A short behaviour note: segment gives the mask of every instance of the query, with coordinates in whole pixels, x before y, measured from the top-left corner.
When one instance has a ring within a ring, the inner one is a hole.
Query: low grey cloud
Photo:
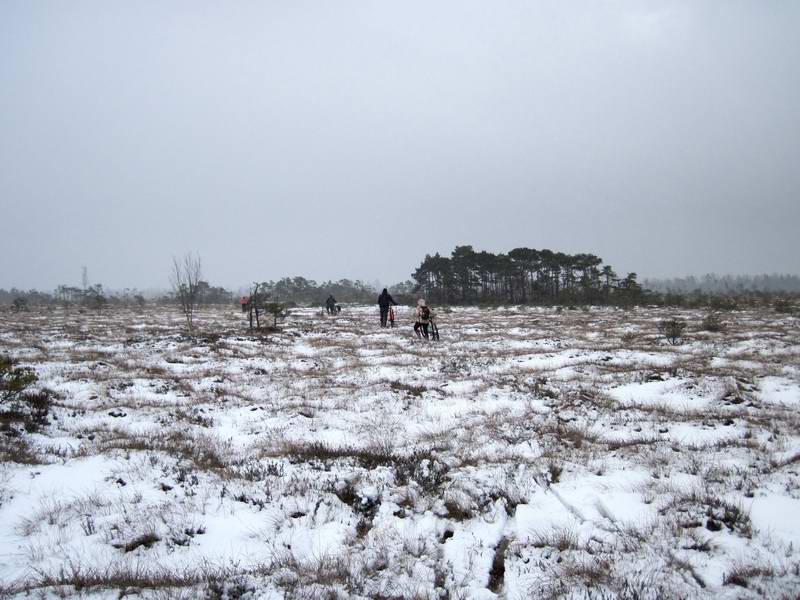
[[[170,257],[191,250],[201,253],[209,280],[229,286],[296,273],[319,279],[347,277],[390,282],[406,279],[425,253],[448,252],[458,243],[498,252],[520,246],[599,254],[620,271],[660,276],[700,273],[797,272],[800,176],[795,165],[800,149],[800,4],[792,2],[336,2],[71,2],[8,1],[0,5],[0,247],[3,258],[0,286],[40,287],[79,282],[81,265],[106,286],[166,286]]]

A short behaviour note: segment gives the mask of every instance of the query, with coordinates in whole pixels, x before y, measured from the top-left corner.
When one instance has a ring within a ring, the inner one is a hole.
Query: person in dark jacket
[[[397,306],[397,304],[390,295],[385,287],[378,298],[378,303],[380,311],[380,321],[382,327],[387,327],[387,322],[390,306]]]
[[[332,294],[330,294],[326,300],[325,304],[328,314],[335,314],[336,302],[336,301]]]

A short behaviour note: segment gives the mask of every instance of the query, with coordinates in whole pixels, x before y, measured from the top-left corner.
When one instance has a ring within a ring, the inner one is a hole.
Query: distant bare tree
[[[256,328],[260,328],[259,318],[260,314],[259,289],[261,284],[255,282],[251,288],[246,307],[248,311],[249,329],[251,332],[254,327],[254,320]]]
[[[267,291],[267,286],[263,283],[254,282],[250,290],[250,295],[246,306],[248,310],[249,328],[252,332],[254,328],[254,320],[256,329],[260,329],[260,316],[265,310],[264,306],[270,295]]]
[[[198,297],[198,285],[202,278],[202,264],[199,256],[189,253],[180,259],[173,257],[173,266],[170,278],[171,285],[179,302],[182,311],[186,318],[189,333],[193,333],[193,316]]]

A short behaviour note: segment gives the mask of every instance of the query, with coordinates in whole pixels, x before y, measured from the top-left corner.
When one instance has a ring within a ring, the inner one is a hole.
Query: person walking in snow
[[[387,327],[387,322],[390,306],[395,306],[399,305],[394,300],[388,292],[386,288],[384,288],[378,298],[378,303],[380,311],[380,322],[382,327]]]
[[[431,320],[431,312],[424,299],[418,299],[417,306],[415,312],[415,319],[414,330],[418,338],[423,339],[429,340],[429,324]]]
[[[329,294],[328,298],[327,298],[325,303],[328,314],[335,314],[336,305],[336,301],[332,294]]]

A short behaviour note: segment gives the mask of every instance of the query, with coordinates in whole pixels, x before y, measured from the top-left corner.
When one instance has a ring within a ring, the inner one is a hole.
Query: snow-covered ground
[[[295,309],[278,332],[248,335],[242,313],[222,308],[199,311],[197,337],[184,336],[180,314],[167,308],[88,314],[61,311],[0,315],[0,351],[35,369],[43,386],[58,394],[50,426],[28,437],[34,454],[24,465],[5,458],[0,471],[0,597],[31,597],[278,598],[797,598],[800,581],[800,319],[765,310],[724,313],[726,332],[701,332],[702,312],[643,309],[556,310],[547,308],[457,309],[439,312],[440,343],[414,340],[407,309],[400,309],[398,329],[380,329],[374,307],[347,307],[339,317],[328,317],[313,309]],[[672,347],[658,334],[657,321],[677,313],[690,323],[683,343]]]

